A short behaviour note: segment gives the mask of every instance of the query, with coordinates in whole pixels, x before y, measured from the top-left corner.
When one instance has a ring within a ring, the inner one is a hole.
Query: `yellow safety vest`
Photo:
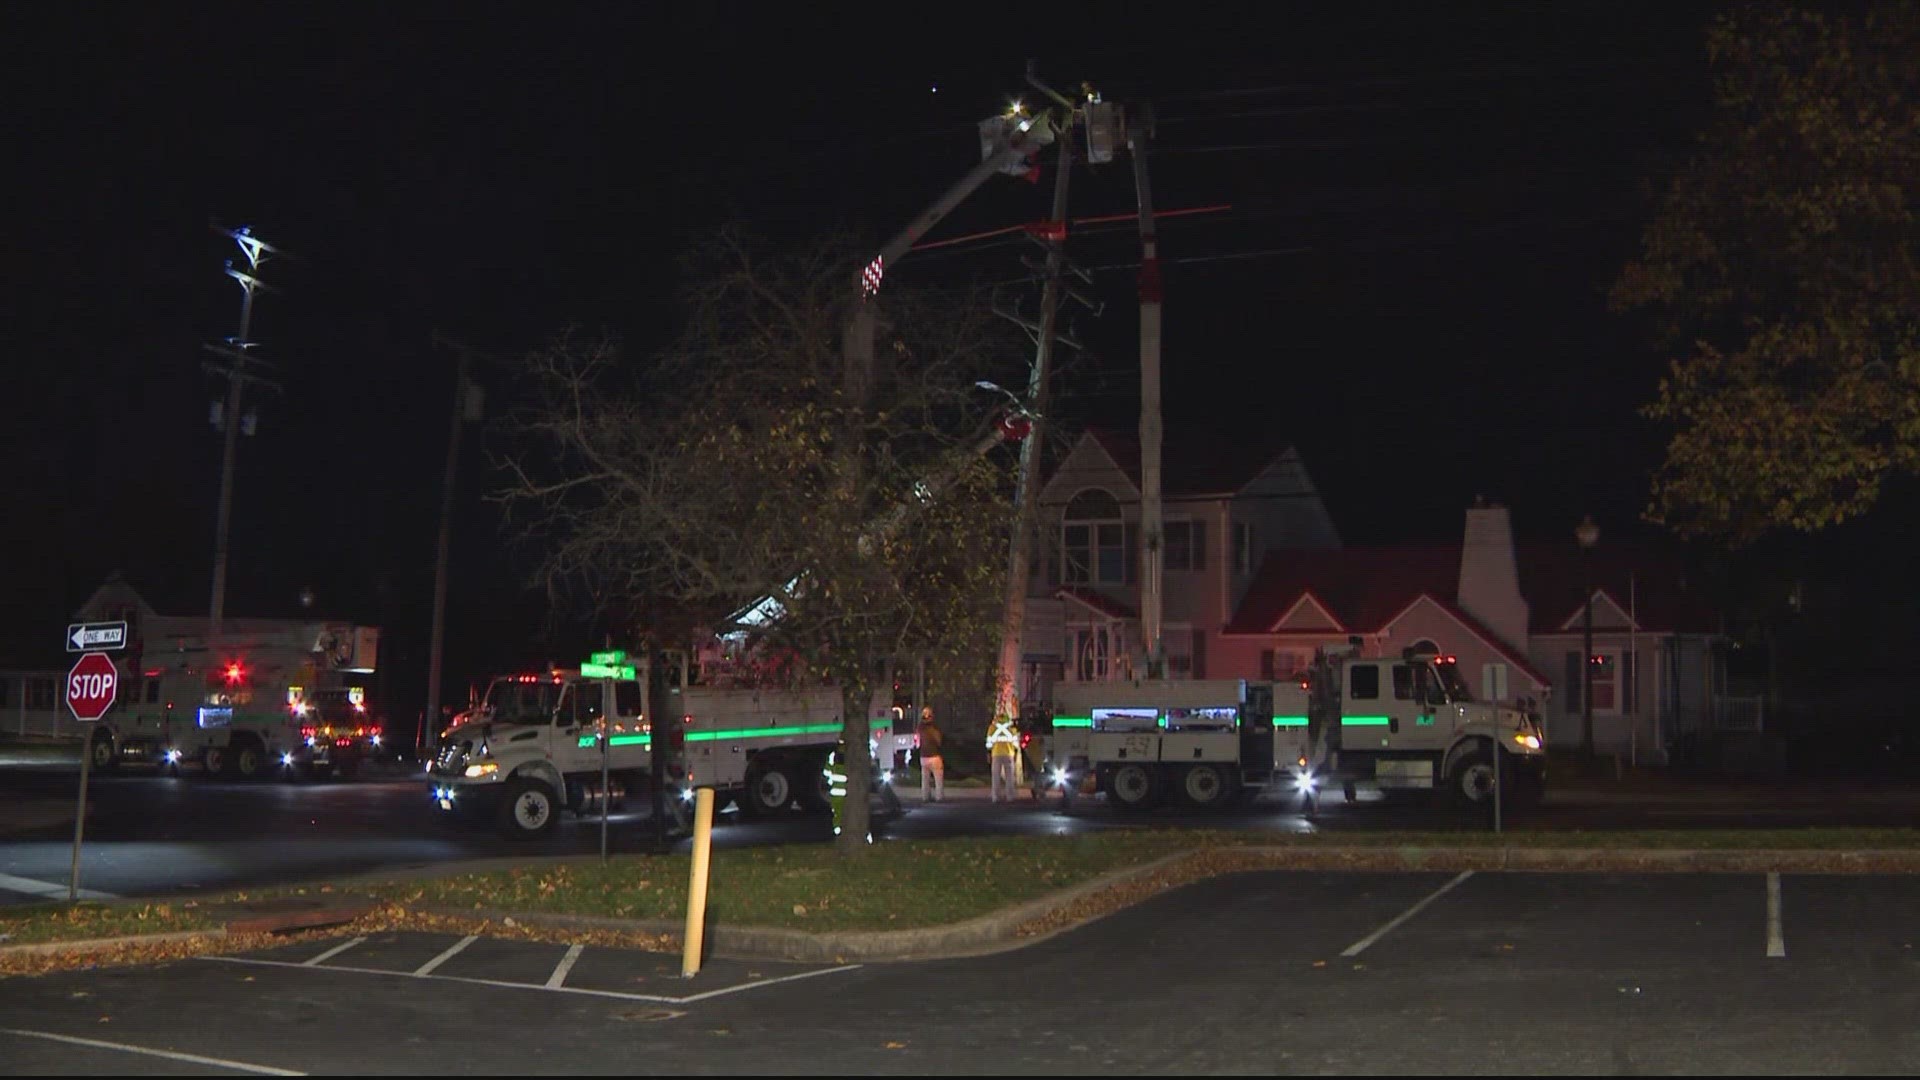
[[[1016,756],[1018,749],[1018,737],[1010,720],[1003,719],[994,721],[987,739],[987,744],[993,756]]]

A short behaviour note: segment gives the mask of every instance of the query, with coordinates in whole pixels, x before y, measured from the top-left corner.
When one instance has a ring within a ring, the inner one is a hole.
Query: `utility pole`
[[[237,336],[227,338],[224,347],[209,345],[205,348],[223,358],[225,363],[203,362],[204,368],[229,380],[225,405],[215,402],[212,419],[215,426],[223,430],[224,440],[221,485],[218,503],[215,548],[209,615],[209,646],[217,647],[222,631],[229,552],[229,532],[238,434],[244,425],[250,435],[255,424],[251,416],[242,417],[241,409],[245,386],[253,381],[277,390],[279,385],[259,375],[257,368],[270,367],[249,352],[255,343],[249,339],[255,294],[266,285],[257,275],[259,268],[277,249],[254,236],[249,225],[233,230],[215,229],[235,241],[248,261],[246,269],[236,268],[232,259],[227,260],[224,271],[242,287],[243,296]]]
[[[1163,622],[1164,532],[1162,498],[1161,350],[1163,297],[1148,168],[1144,146],[1147,124],[1141,116],[1127,124],[1127,142],[1137,194],[1142,260],[1138,281],[1140,305],[1141,413],[1139,424],[1141,462],[1142,638],[1147,678],[1160,679],[1166,676]]]
[[[435,331],[434,342],[455,348],[459,357],[452,404],[448,450],[444,475],[441,514],[437,546],[431,629],[426,713],[423,721],[422,746],[429,756],[435,751],[438,737],[444,642],[444,618],[448,571],[451,521],[462,433],[465,423],[481,419],[483,396],[481,388],[470,382],[471,352],[464,344],[450,340]]]
[[[1022,660],[1024,619],[1029,581],[1041,449],[1047,408],[1050,370],[1065,259],[1069,180],[1072,172],[1072,122],[1070,118],[1060,132],[1051,214],[1043,234],[1047,249],[1035,359],[1031,368],[1025,403],[1032,425],[1021,445],[1015,500],[1015,516],[1009,552],[995,716],[1019,719],[1018,689]],[[1071,119],[1074,104],[1040,84],[1029,70],[1029,82],[1064,104]]]

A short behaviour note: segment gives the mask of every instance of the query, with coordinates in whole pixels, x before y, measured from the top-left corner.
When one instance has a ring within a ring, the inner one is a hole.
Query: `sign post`
[[[598,678],[602,680],[603,695],[615,680],[633,681],[636,676],[634,666],[625,664],[626,652],[618,650],[592,652],[587,662],[581,665],[582,678]],[[611,797],[610,778],[610,711],[603,709],[598,732],[602,766],[600,855],[603,862],[608,860],[608,828]]]
[[[117,695],[118,672],[110,657],[104,651],[90,651],[83,654],[70,671],[66,683],[65,702],[77,720],[83,723],[97,722],[112,705]],[[69,903],[77,902],[79,892],[80,860],[93,741],[90,734],[81,743],[81,769],[75,829],[70,872]],[[104,638],[90,639],[82,632],[89,628],[86,623],[78,627],[69,627],[69,643],[79,640],[109,640]],[[111,647],[124,647],[125,623],[119,623],[120,632]]]

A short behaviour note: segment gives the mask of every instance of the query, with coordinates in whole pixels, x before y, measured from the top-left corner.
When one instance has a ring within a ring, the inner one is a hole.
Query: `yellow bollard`
[[[687,921],[684,937],[683,978],[691,978],[698,974],[700,968],[709,873],[714,790],[708,786],[696,789],[692,858],[687,909]]]

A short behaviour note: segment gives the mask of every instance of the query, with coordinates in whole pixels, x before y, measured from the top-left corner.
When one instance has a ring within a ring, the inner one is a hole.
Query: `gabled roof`
[[[1630,611],[1640,630],[1658,632],[1709,633],[1719,631],[1723,623],[1702,582],[1691,578],[1676,550],[1658,544],[1635,541],[1600,543],[1586,560],[1577,545],[1569,541],[1522,541],[1515,544],[1521,592],[1530,604],[1532,633],[1557,634],[1583,608],[1589,584],[1602,591],[1625,612]]]
[[[1459,544],[1438,543],[1335,549],[1300,549],[1271,553],[1262,564],[1224,632],[1261,634],[1273,632],[1277,623],[1304,595],[1311,593],[1348,631],[1361,633],[1377,631],[1422,593],[1451,598],[1458,590]]]
[[[1424,592],[1457,608],[1461,547],[1456,541],[1332,549],[1300,549],[1272,553],[1264,560],[1225,633],[1272,634],[1279,619],[1310,591],[1352,633],[1375,632]],[[1596,548],[1589,568],[1576,545],[1568,542],[1518,542],[1516,550],[1520,591],[1529,604],[1531,634],[1556,634],[1582,608],[1589,580],[1626,610],[1631,597],[1640,630],[1652,632],[1712,632],[1720,628],[1717,613],[1698,582],[1690,584],[1676,553],[1656,545],[1629,542]]]
[[[1222,439],[1218,431],[1190,432],[1168,431],[1162,439],[1162,491],[1166,497],[1189,497],[1232,494],[1239,491],[1292,447],[1250,445],[1244,438]],[[1087,432],[1137,488],[1141,483],[1141,452],[1138,434],[1091,427]]]
[[[1057,588],[1054,594],[1056,598],[1073,600],[1104,616],[1117,619],[1130,619],[1138,617],[1133,609],[1094,590],[1077,586],[1065,585]]]
[[[1423,593],[1380,627],[1383,631],[1422,601],[1429,602],[1451,617],[1490,648],[1505,661],[1534,681],[1536,685],[1544,688],[1553,686],[1552,681],[1532,666],[1526,657],[1469,613],[1443,598],[1429,593]]]

